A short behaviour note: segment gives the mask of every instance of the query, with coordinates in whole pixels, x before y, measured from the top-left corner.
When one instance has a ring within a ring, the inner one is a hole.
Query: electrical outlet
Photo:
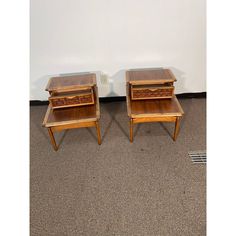
[[[107,85],[109,83],[108,79],[109,80],[107,75],[102,73],[100,76],[101,85],[102,84]]]

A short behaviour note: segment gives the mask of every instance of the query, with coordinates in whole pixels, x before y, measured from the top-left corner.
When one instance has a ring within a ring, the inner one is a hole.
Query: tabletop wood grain
[[[46,91],[53,92],[51,91],[62,92],[71,91],[79,89],[88,89],[96,84],[96,74],[92,73],[87,73],[89,74],[77,75],[70,76],[54,77],[50,78],[46,88]]]
[[[169,69],[157,68],[153,69],[144,69],[128,70],[126,73],[126,78],[127,82],[133,85],[150,84],[167,83],[171,82],[172,83],[176,81],[176,79],[173,74]]]
[[[131,118],[140,117],[163,116],[182,116],[184,113],[175,95],[170,99],[165,99],[145,100],[129,100],[128,104],[130,113]]]
[[[54,109],[49,105],[48,108],[43,124],[45,127],[49,127],[61,125],[76,123],[81,122],[95,121],[99,119],[96,104],[92,104],[94,105],[90,105],[78,107],[72,107],[68,108]]]

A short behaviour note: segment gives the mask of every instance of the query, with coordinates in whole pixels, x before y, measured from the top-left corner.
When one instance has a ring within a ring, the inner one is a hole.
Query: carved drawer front
[[[164,84],[162,85],[135,85],[131,86],[131,97],[133,100],[150,99],[172,98],[174,91],[174,86],[173,86],[170,84]]]
[[[71,93],[61,93],[55,94],[54,92],[53,96],[49,97],[49,101],[51,104],[53,109],[60,108],[77,106],[88,105],[94,104],[94,100],[93,91],[91,88],[91,90],[83,91],[79,91]]]

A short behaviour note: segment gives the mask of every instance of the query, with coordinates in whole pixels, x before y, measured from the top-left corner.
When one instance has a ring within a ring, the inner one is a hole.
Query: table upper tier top
[[[54,77],[50,78],[50,79],[45,90],[50,92],[55,91],[59,92],[66,91],[71,91],[81,89],[86,89],[92,86],[96,85],[96,74],[92,73],[87,73],[85,74],[69,76]]]
[[[128,70],[126,73],[126,81],[131,84],[135,85],[136,84],[159,84],[171,82],[175,82],[176,80],[175,76],[173,74],[169,69],[158,68],[155,68],[151,69],[140,69]]]

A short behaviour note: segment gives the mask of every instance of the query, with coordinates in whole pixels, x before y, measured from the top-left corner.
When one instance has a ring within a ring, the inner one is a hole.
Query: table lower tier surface
[[[145,117],[166,116],[182,116],[184,113],[175,95],[171,98],[167,99],[160,99],[140,100],[129,100],[127,106],[128,104],[128,112],[130,117],[133,118]]]
[[[92,105],[81,106],[75,107],[54,109],[53,110],[50,104],[49,106],[44,119],[43,124],[46,127],[51,127],[61,125],[71,124],[75,123],[86,122],[95,121],[99,119],[100,113],[99,115],[99,110],[95,104]]]

